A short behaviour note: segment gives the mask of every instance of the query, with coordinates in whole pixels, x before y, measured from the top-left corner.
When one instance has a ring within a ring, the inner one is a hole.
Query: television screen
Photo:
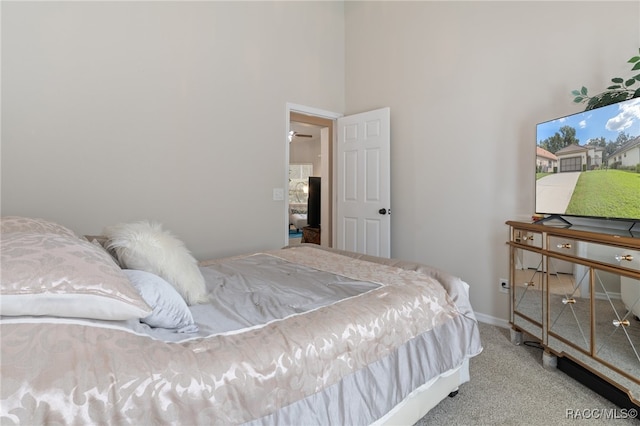
[[[541,123],[536,126],[536,170],[535,209],[537,214],[559,216],[575,216],[614,219],[640,220],[640,97]]]
[[[321,177],[309,177],[308,195],[307,218],[308,225],[312,227],[319,227],[321,223]]]

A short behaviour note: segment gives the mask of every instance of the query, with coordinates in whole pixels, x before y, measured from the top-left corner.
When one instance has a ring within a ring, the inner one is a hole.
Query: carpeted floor
[[[462,385],[457,396],[445,399],[418,422],[415,426],[444,425],[572,425],[585,423],[591,425],[605,424],[626,425],[639,425],[640,421],[628,418],[628,413],[560,371],[544,369],[542,365],[542,349],[525,345],[517,346],[511,343],[508,329],[480,323],[480,330],[484,349],[481,354],[471,359],[470,366],[471,381]]]

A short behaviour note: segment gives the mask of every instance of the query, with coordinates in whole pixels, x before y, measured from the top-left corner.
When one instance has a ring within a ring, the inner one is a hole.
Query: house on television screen
[[[620,148],[610,155],[607,161],[608,167],[613,168],[635,168],[640,162],[640,137],[635,137],[637,138],[628,141],[620,147]]]
[[[558,164],[558,160],[556,156],[552,153],[538,146],[537,145],[536,154],[536,160],[537,172],[544,173],[552,173],[557,168]]]
[[[582,146],[576,144],[572,144],[559,150],[554,154],[557,156],[559,165],[558,172],[571,172],[591,170],[599,168],[602,164],[604,148],[590,145]]]

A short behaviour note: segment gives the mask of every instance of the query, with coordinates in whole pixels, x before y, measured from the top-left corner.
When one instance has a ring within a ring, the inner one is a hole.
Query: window
[[[313,175],[313,164],[289,164],[289,203],[307,203],[308,197],[308,178]]]

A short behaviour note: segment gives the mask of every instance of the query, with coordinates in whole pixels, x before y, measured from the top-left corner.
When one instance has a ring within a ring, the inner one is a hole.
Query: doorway
[[[331,247],[333,234],[333,205],[332,201],[333,187],[333,143],[334,121],[331,119],[294,111],[289,111],[288,156],[288,199],[287,216],[289,225],[288,230],[290,236],[288,244],[294,244],[300,241],[300,226],[306,225],[299,215],[306,212],[309,189],[307,183],[310,176],[321,178],[321,223],[320,241],[323,246]]]
[[[313,125],[321,127],[322,155],[323,159],[321,176],[326,177],[326,184],[322,182],[322,236],[321,245],[345,249],[352,247],[354,252],[390,257],[391,226],[390,221],[390,108],[388,107],[347,116],[340,114],[294,104],[286,103],[286,156],[285,187],[288,187],[290,158],[289,129],[291,122]],[[342,146],[354,142],[364,150],[361,155],[352,153],[346,156]],[[359,200],[367,194],[366,202],[358,209],[345,215],[345,207]],[[286,223],[289,223],[288,211],[289,201],[285,200]],[[355,158],[367,159],[366,164],[354,163]],[[285,244],[289,244],[288,225],[285,229]],[[361,186],[362,181],[361,195],[357,197],[355,188]],[[376,173],[367,173],[367,169],[376,170]],[[347,195],[344,190],[346,185],[350,191]],[[341,161],[336,163],[336,156],[340,156]],[[359,144],[360,139],[368,143]],[[338,238],[337,232],[342,233]]]

